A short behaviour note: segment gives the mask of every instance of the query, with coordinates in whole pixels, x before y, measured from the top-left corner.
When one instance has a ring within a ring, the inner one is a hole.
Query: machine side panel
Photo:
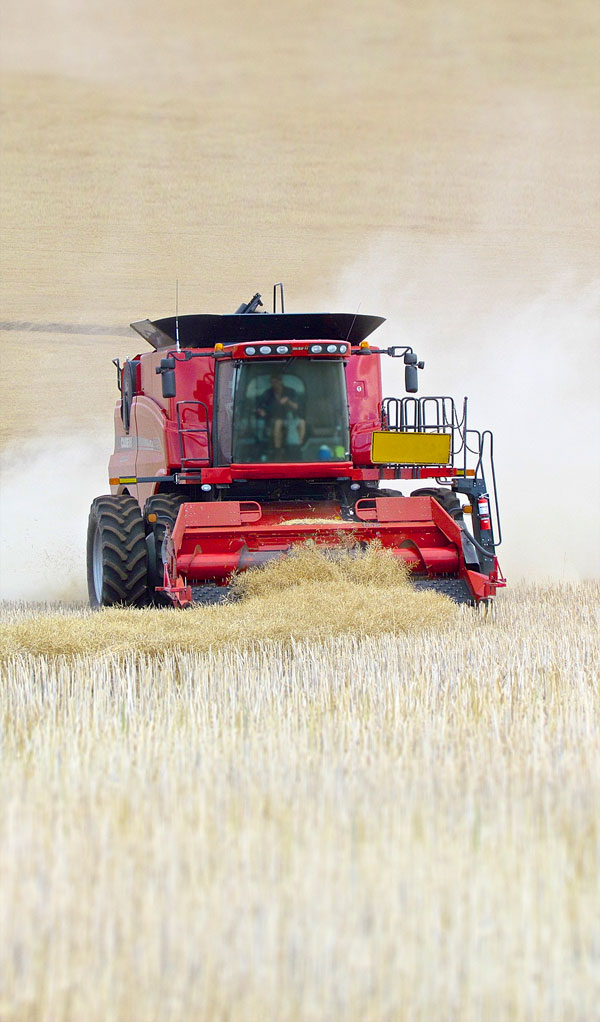
[[[170,418],[175,418],[174,412],[176,401],[201,401],[208,405],[211,415],[214,389],[214,358],[209,355],[197,355],[189,360],[185,360],[185,352],[177,353],[173,350],[145,353],[141,358],[141,390],[145,395],[154,399],[157,404],[165,408]],[[163,399],[161,377],[156,371],[161,359],[172,355],[175,359],[175,368],[177,393],[174,399]]]
[[[159,407],[156,401],[145,396],[140,396],[134,400],[132,422],[134,427],[131,431],[137,446],[136,475],[141,477],[152,476],[160,476],[168,474],[166,446],[166,414],[163,408]],[[157,492],[159,483],[143,483],[128,487],[130,494],[135,497],[142,508],[149,496]]]
[[[121,402],[117,401],[114,411],[114,424],[115,444],[114,451],[109,458],[108,473],[109,478],[133,476],[136,470],[136,458],[137,450],[134,436],[126,434],[121,417]],[[125,487],[121,485],[111,485],[111,493],[116,495],[124,492]]]
[[[179,423],[180,430],[171,431],[169,435],[170,442],[169,457],[172,463],[182,464],[182,457],[188,468],[211,465],[213,405],[215,382],[215,359],[209,355],[192,358],[188,361],[184,361],[181,354],[176,357],[176,398],[170,400],[169,415],[176,427]],[[177,449],[173,450],[173,440],[177,441]]]
[[[352,459],[355,465],[371,465],[371,450],[372,432],[380,426],[380,413],[382,393],[380,355],[373,353],[372,354],[352,355],[346,366]]]
[[[174,349],[145,354],[142,358],[141,382],[144,395],[152,399],[156,406],[165,410],[167,418],[164,422],[165,438],[165,462],[171,471],[182,467],[182,453],[189,467],[209,464],[211,442],[214,384],[214,359],[209,355],[199,355],[189,359],[185,359],[185,353],[177,353]],[[176,397],[164,399],[162,395],[162,380],[156,369],[160,364],[161,359],[168,356],[175,357]],[[140,468],[141,463],[138,458],[138,474],[143,474]],[[181,435],[178,429],[178,420],[181,427]]]
[[[153,399],[157,405],[163,408],[168,414],[169,408],[169,400],[162,397],[162,389],[161,376],[156,374],[156,368],[159,366],[161,358],[166,354],[163,352],[148,352],[143,354],[140,360],[140,372],[141,392],[146,396]]]

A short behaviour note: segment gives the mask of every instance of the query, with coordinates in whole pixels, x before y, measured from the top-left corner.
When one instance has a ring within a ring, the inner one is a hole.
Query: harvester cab
[[[468,428],[466,398],[459,410],[450,396],[417,397],[419,372],[425,366],[410,346],[376,347],[370,340],[383,318],[354,314],[284,313],[283,284],[274,287],[273,313],[265,312],[259,292],[232,315],[188,315],[131,324],[153,349],[116,366],[120,396],[115,411],[115,449],[109,464],[111,494],[96,498],[91,507],[88,534],[88,584],[91,605],[217,602],[225,597],[232,574],[285,555],[295,544],[310,540],[329,548],[377,541],[410,566],[416,588],[433,588],[461,602],[487,602],[504,583],[495,554],[501,539],[493,461],[493,434]],[[403,359],[406,396],[382,395],[381,358]],[[436,484],[412,489],[418,480]],[[410,488],[409,496],[388,483]]]

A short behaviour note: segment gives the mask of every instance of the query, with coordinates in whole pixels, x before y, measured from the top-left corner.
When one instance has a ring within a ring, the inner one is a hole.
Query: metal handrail
[[[499,546],[502,540],[493,452],[493,435],[490,430],[481,431],[469,428],[467,421],[467,397],[463,402],[462,415],[459,416],[453,397],[436,395],[420,397],[407,396],[402,398],[390,397],[382,399],[381,412],[382,429],[394,432],[423,432],[451,434],[451,448],[450,467],[454,468],[457,458],[462,454],[463,476],[467,476],[467,462],[470,454],[475,460],[474,478],[486,490],[484,461],[489,468],[491,479],[490,505],[493,510],[493,523],[494,547]],[[449,481],[442,474],[437,481]]]
[[[182,469],[186,469],[186,463],[195,462],[203,462],[209,466],[212,462],[211,438],[208,407],[204,402],[197,400],[182,400],[176,402],[176,415],[181,464]],[[185,457],[184,448],[184,437],[193,434],[205,434],[207,439],[207,458],[202,458]],[[201,407],[204,413],[206,424],[198,427],[185,427],[182,423],[182,406],[196,405]]]

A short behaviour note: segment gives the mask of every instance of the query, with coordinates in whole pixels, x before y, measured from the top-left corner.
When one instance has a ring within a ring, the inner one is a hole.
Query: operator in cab
[[[265,421],[268,427],[272,429],[273,446],[277,450],[285,446],[295,447],[300,446],[304,442],[306,430],[305,413],[300,396],[293,390],[285,386],[280,376],[273,373],[270,379],[270,386],[261,396],[257,405],[257,416]]]

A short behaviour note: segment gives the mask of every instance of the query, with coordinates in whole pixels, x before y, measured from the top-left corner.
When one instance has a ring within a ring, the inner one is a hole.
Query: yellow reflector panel
[[[450,446],[451,438],[450,434],[425,433],[374,432],[372,439],[372,462],[376,464],[425,465],[447,465],[450,460]]]

